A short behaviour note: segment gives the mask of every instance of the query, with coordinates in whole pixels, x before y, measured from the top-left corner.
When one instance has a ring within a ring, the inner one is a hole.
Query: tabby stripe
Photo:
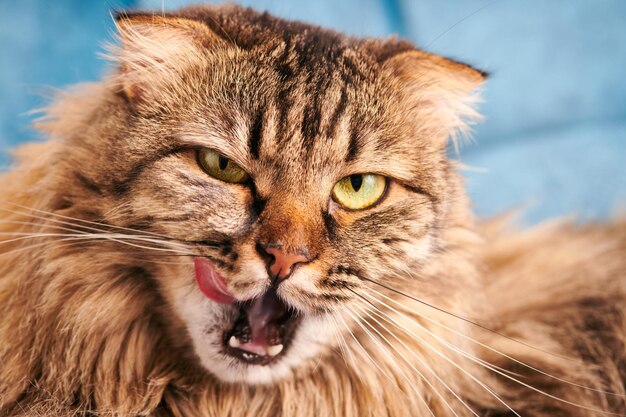
[[[249,212],[250,226],[256,221],[261,214],[265,207],[267,203],[267,199],[263,197],[259,194],[253,181],[251,184],[253,199]]]
[[[170,155],[190,149],[186,146],[177,145],[170,148],[164,149],[155,154],[141,160],[134,165],[128,172],[125,179],[118,181],[114,181],[111,186],[112,193],[119,196],[126,194],[129,190],[133,182],[136,181],[143,171],[148,168],[161,159]]]
[[[348,162],[354,161],[358,156],[360,149],[360,136],[358,132],[354,129],[351,130],[350,137],[348,147],[346,153],[345,161]]]
[[[83,175],[82,173],[78,172],[74,172],[74,175],[76,179],[80,182],[83,187],[92,192],[99,195],[103,195],[103,193],[99,184]]]
[[[256,115],[251,127],[249,135],[249,147],[251,155],[254,159],[258,159],[262,140],[263,120],[263,113],[260,109]]]
[[[341,96],[333,114],[329,122],[328,127],[328,131],[327,135],[330,139],[335,136],[338,124],[341,118],[347,107],[347,93],[345,85],[342,89]]]
[[[330,213],[326,211],[322,211],[322,216],[327,232],[327,234],[330,240],[333,241],[336,239],[336,232],[338,227],[337,223]]]
[[[314,143],[314,139],[319,135],[322,115],[321,114],[321,109],[319,103],[319,99],[324,93],[323,79],[319,78],[315,84],[314,89],[311,89],[309,93],[313,95],[313,100],[308,102],[304,109],[301,130],[302,136],[306,147],[310,149]]]
[[[351,57],[344,55],[342,62],[344,70],[341,72],[341,76],[346,84],[352,85],[360,79],[364,77],[362,73]]]
[[[293,71],[290,65],[290,60],[291,40],[288,36],[284,38],[284,48],[281,56],[277,59],[277,63],[275,69],[280,74],[280,78],[282,82],[289,80],[293,75]]]
[[[292,104],[290,97],[290,92],[288,88],[283,88],[278,92],[276,100],[276,104],[279,114],[279,118],[277,135],[278,143],[285,141],[288,136],[287,134],[288,128],[288,113]]]
[[[427,197],[433,205],[433,209],[435,207],[438,202],[438,198],[433,195],[429,192],[420,187],[404,183],[403,186],[410,191],[414,193],[422,195]]]

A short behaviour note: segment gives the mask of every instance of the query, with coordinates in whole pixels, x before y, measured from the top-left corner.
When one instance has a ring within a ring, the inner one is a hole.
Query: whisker
[[[400,367],[395,361],[390,353],[387,348],[383,345],[365,328],[361,322],[362,318],[359,314],[348,309],[344,307],[344,309],[355,321],[364,332],[370,336],[370,337],[382,351],[384,353],[388,356],[392,364],[394,364],[401,375],[414,391],[418,398],[423,402],[427,409],[430,413],[432,417],[435,417],[433,410],[430,407],[423,396],[419,392],[417,388]],[[366,324],[373,328],[367,321],[362,322]]]
[[[26,216],[32,219],[42,220],[45,223],[34,223],[34,225],[39,225],[43,227],[52,227],[49,223],[59,224],[77,228],[76,232],[89,232],[91,231],[96,232],[109,233],[110,230],[98,228],[93,226],[85,226],[85,225],[76,223],[76,221],[82,221],[79,219],[69,218],[75,220],[73,222],[62,220],[55,218],[40,216],[33,214],[21,211],[11,210],[4,208],[0,208],[0,211],[13,214],[17,216]],[[134,231],[133,237],[135,235],[140,231]],[[3,220],[4,223],[8,223],[11,221]],[[55,213],[49,213],[51,216],[55,216]]]
[[[55,241],[55,249],[70,247],[81,243],[89,239],[82,237],[75,237],[71,238],[66,238]],[[7,252],[0,252],[0,257],[7,255],[11,255],[17,253],[49,245],[49,242],[41,242],[39,243],[30,245],[16,248]],[[150,262],[152,264],[177,265],[189,265],[185,262],[170,262],[151,259],[144,259],[135,257],[134,259],[142,261]],[[59,244],[56,242],[64,242],[66,243]],[[166,255],[160,255],[163,256],[168,256]]]
[[[41,242],[39,243],[30,245],[16,248],[5,252],[0,252],[0,257],[17,253],[28,250],[31,250],[40,247],[45,246],[51,244],[48,242]],[[72,238],[68,238],[57,240],[57,242],[63,242],[70,241],[72,242],[55,246],[58,248],[70,246],[77,243],[81,243],[81,241],[86,239],[78,237],[74,237]]]
[[[376,319],[365,309],[357,304],[354,305],[365,313],[369,317],[373,320],[410,352],[448,391],[463,405],[475,416],[479,417],[477,413],[447,384],[435,373],[432,367],[428,366],[424,360],[412,350],[396,335]],[[457,417],[459,416],[449,403],[444,397],[426,377],[411,363],[404,357],[402,357],[407,364],[418,373],[418,374],[430,387],[450,410]],[[396,352],[400,353],[397,348],[392,345],[382,334],[381,336]],[[381,334],[376,330],[377,333]]]
[[[594,388],[565,379],[549,373],[524,362],[481,342],[438,321],[424,315],[419,316],[459,336],[520,365],[535,372],[563,383],[583,389],[603,394],[626,398],[626,395]],[[404,309],[408,309],[406,306],[399,302],[372,288],[367,288],[371,291],[398,305]],[[513,372],[499,368],[502,371],[514,375],[520,375]],[[387,304],[379,300],[377,301],[391,309],[397,311]],[[490,363],[490,366],[498,368],[497,366]],[[365,292],[364,294],[373,297]]]
[[[507,379],[547,397],[566,404],[585,410],[609,415],[624,416],[621,414],[605,411],[595,408],[586,406],[561,398],[539,389],[497,369],[487,362],[468,353],[450,343],[413,320],[413,322],[430,335],[452,350],[472,361]],[[379,300],[377,301],[406,318],[406,316],[389,306]],[[421,315],[419,316],[427,318]]]
[[[460,24],[485,9],[501,0],[494,0],[490,2],[475,10],[471,13],[467,15],[455,23],[443,32],[438,35],[423,47],[424,50],[428,50],[432,44],[444,36]],[[457,148],[456,152],[459,153]]]
[[[42,224],[32,222],[16,221],[4,221],[0,220],[0,224],[13,224],[33,226],[38,226],[44,228],[74,232],[71,234],[78,236],[83,235],[93,236],[94,235],[81,230],[72,229],[68,227],[52,225]],[[128,239],[145,241],[155,243],[171,245],[171,242],[164,243],[142,235],[133,235],[125,236],[127,235],[116,234],[115,237],[119,239],[124,238]],[[0,235],[16,235],[24,236],[28,234],[33,235],[33,237],[40,237],[51,236],[51,234],[46,235],[41,232],[32,233],[22,232],[0,232]],[[102,236],[111,236],[111,234],[101,233]],[[8,243],[10,241],[3,241]]]
[[[92,227],[79,224],[73,222],[65,221],[47,217],[40,216],[20,211],[11,210],[4,208],[0,207],[0,211],[18,216],[23,216],[27,217],[31,219],[42,220],[42,223],[37,223],[33,222],[33,226],[47,226],[52,227],[48,223],[60,224],[65,226],[74,227],[77,232],[94,231],[103,232],[107,232],[107,230]],[[12,220],[7,220],[6,218],[1,222],[8,223],[12,222]]]
[[[581,364],[580,362],[572,358],[542,349],[520,340],[507,335],[496,330],[491,329],[481,324],[457,314],[436,306],[404,292],[371,279],[365,277],[359,276],[359,278],[365,281],[373,283],[382,287],[390,291],[419,303],[440,312],[468,323],[488,332],[492,333],[511,341],[537,351],[569,361]]]
[[[151,243],[164,244],[169,244],[169,242],[160,242],[153,239],[148,239],[136,236],[129,236],[117,234],[101,233],[94,234],[86,233],[73,234],[51,233],[38,233],[16,232],[0,232],[0,236],[22,236],[17,238],[1,241],[0,244],[10,243],[22,240],[45,237],[75,237],[80,236],[94,240],[108,240],[134,247],[158,251],[175,252],[181,254],[185,254],[185,252],[172,248],[162,248],[158,247],[141,245],[123,240],[134,240]]]
[[[345,363],[348,364],[348,352],[353,367],[356,369],[357,367],[356,362],[351,352],[348,351],[348,346],[345,340],[341,331],[340,331],[338,322],[336,321],[334,317],[336,313],[332,313],[327,316],[332,320],[333,326],[333,332],[337,341],[340,350]],[[360,374],[357,375],[361,378]]]
[[[514,414],[520,417],[518,413],[509,406],[498,394],[495,390],[481,381],[475,376],[448,357],[437,349],[430,343],[415,333],[400,326],[395,325],[406,333],[412,336],[420,343],[427,347],[436,354],[467,376],[495,398],[500,403]],[[420,329],[425,331],[436,338],[438,338],[419,323],[396,311],[396,313],[401,315],[416,324]],[[373,306],[373,308],[388,317],[389,317],[386,313],[382,312],[368,301],[363,299],[361,295],[353,291],[356,295],[368,303]],[[377,301],[386,306],[386,304],[377,300]]]
[[[69,225],[71,226],[98,232],[103,234],[111,232],[108,231],[88,226],[78,225],[74,223],[52,219],[45,217],[32,215],[27,213],[0,208],[0,210],[18,215],[23,215],[53,223]],[[129,238],[142,239],[150,242],[154,242],[165,245],[165,241],[158,240],[144,234],[137,234],[141,231],[136,231],[133,229],[123,228],[121,229],[133,230],[136,234],[127,235],[117,234],[120,236],[128,236]],[[185,249],[189,248],[189,243],[181,243],[185,241],[165,236],[167,244],[175,246],[176,245]],[[76,232],[85,233],[87,232],[84,230],[79,230]],[[78,221],[84,221],[80,219],[74,219]],[[203,246],[211,247],[211,245],[205,245]],[[3,221],[8,223],[11,221]]]
[[[0,240],[0,245],[12,243],[30,239],[49,237],[53,236],[58,237],[78,237],[81,235],[69,234],[44,234],[20,233],[16,233],[0,232],[0,236],[19,236],[12,239]]]
[[[391,376],[384,370],[381,367],[371,356],[369,353],[356,337],[348,325],[345,321],[341,316],[337,314],[336,316],[342,323],[347,332],[348,332],[357,345],[365,355],[376,368],[386,379],[392,383],[394,382]]]
[[[322,352],[321,352],[317,355],[318,357],[316,363],[312,370],[312,373],[316,373],[315,372],[318,368],[321,363],[324,356]]]
[[[104,223],[86,220],[63,215],[56,213],[26,206],[11,202],[6,202],[6,203],[22,209],[36,212],[42,214],[44,214],[58,218],[75,221],[86,224],[128,231],[133,232],[139,232],[157,237],[176,240],[169,236],[149,231],[140,231],[131,228]],[[1,207],[0,210],[11,212],[13,211]],[[27,213],[13,212],[15,214],[28,215]],[[39,218],[51,220],[45,217],[36,217]]]
[[[41,223],[13,220],[0,220],[0,224],[22,225],[27,226],[31,226],[48,229],[60,230],[73,232],[78,233],[83,233],[85,231],[76,229],[70,227],[53,225]]]
[[[149,232],[138,231],[130,228],[89,221],[75,218],[24,206],[18,204],[10,203],[18,207],[56,217],[58,218],[50,218],[20,211],[11,210],[4,208],[0,208],[0,210],[17,215],[24,216],[28,216],[32,218],[54,223],[80,228],[79,230],[67,228],[70,231],[81,234],[87,234],[87,230],[95,231],[104,237],[94,236],[94,239],[100,239],[119,242],[128,246],[132,246],[164,252],[175,252],[177,255],[170,254],[161,256],[207,257],[194,252],[188,251],[197,249],[188,242],[165,235]],[[59,218],[67,219],[83,223],[101,225],[108,228],[120,229],[135,232],[131,235],[119,234],[113,234],[106,230],[95,227],[57,219]],[[122,239],[140,241],[165,246],[166,248],[139,245],[128,242],[122,242]],[[201,245],[206,248],[218,248],[219,246],[211,244],[207,242],[202,242]],[[42,223],[41,227],[58,228],[61,230],[66,230],[61,226],[55,226]],[[166,241],[156,239],[150,236],[155,236],[163,237]],[[5,223],[11,223],[11,220],[4,220]],[[28,222],[19,222],[18,224],[25,224]]]
[[[152,259],[148,259],[135,256],[131,254],[132,255],[130,255],[133,260],[147,262],[151,264],[160,265],[185,265],[189,266],[190,264],[189,262],[185,262],[179,261],[180,262],[169,261],[165,261]],[[164,257],[168,257],[168,255],[158,255]]]

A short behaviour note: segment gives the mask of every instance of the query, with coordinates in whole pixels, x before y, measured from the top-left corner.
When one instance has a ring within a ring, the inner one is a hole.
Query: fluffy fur
[[[231,6],[190,8],[168,16],[132,15],[119,18],[121,44],[110,52],[118,69],[101,83],[84,86],[59,98],[40,127],[51,139],[19,148],[15,167],[0,177],[0,415],[5,416],[395,416],[598,416],[626,414],[626,223],[578,226],[568,222],[548,223],[527,232],[510,231],[504,218],[478,224],[473,218],[456,166],[447,158],[447,141],[477,115],[472,106],[484,75],[468,66],[426,53],[398,40],[355,39],[297,22],[287,22],[247,9]],[[284,358],[268,367],[240,365],[220,352],[221,335],[232,319],[233,309],[207,301],[194,286],[191,255],[209,257],[224,274],[233,293],[243,298],[262,294],[270,284],[254,244],[271,239],[316,255],[315,261],[301,268],[280,286],[278,295],[302,314],[303,322]],[[328,197],[334,183],[348,174],[373,171],[392,178],[383,202],[361,212],[344,210]],[[255,181],[252,187],[222,183],[199,170],[192,153],[200,146],[215,149],[245,168]]]

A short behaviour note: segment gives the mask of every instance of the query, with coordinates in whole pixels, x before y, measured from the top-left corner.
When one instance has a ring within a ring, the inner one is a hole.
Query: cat
[[[480,117],[474,108],[487,75],[465,64],[422,51],[404,40],[357,38],[233,5],[191,7],[167,14],[121,13],[116,18],[120,42],[109,49],[116,68],[101,81],[61,94],[37,125],[49,140],[19,147],[14,167],[0,176],[0,416],[195,416],[626,416],[626,221],[582,226],[559,220],[525,231],[514,230],[506,217],[477,222],[473,215],[456,163],[447,155],[450,143]]]

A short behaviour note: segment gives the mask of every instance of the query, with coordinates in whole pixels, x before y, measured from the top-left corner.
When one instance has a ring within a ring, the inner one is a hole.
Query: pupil
[[[355,192],[359,191],[362,185],[363,180],[363,176],[361,175],[351,175],[350,178],[351,185]]]
[[[224,156],[219,156],[219,167],[221,171],[225,170],[228,164],[228,159],[223,157]]]

